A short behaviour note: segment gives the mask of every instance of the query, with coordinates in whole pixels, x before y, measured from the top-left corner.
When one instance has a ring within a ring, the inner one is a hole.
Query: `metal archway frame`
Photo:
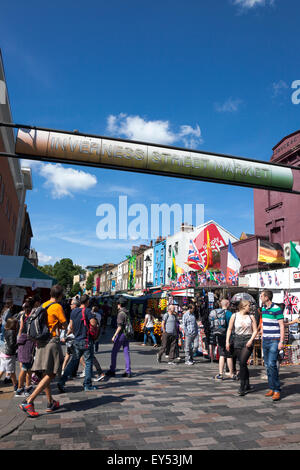
[[[296,194],[300,194],[300,192],[293,189],[294,182],[293,171],[300,171],[299,167],[288,166],[235,156],[186,149],[155,144],[94,135],[32,126],[22,124],[0,123],[0,127],[18,128],[14,154],[0,153],[0,155],[11,157],[72,164],[166,176],[255,188]]]

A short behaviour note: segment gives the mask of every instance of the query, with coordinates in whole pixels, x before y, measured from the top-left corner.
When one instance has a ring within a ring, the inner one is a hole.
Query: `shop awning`
[[[36,288],[50,288],[56,283],[55,279],[45,274],[36,268],[23,256],[12,256],[0,255],[0,284],[12,286],[30,287],[34,290]]]

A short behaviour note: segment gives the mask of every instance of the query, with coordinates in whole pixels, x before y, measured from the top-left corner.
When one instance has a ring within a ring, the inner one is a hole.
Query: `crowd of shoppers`
[[[77,376],[80,363],[83,367],[83,389],[87,392],[97,390],[97,386],[92,384],[93,366],[97,369],[98,381],[115,377],[118,351],[123,348],[126,368],[123,377],[132,378],[130,351],[130,317],[125,300],[119,300],[113,328],[111,362],[109,370],[104,373],[95,355],[99,347],[100,335],[108,324],[108,305],[103,309],[87,295],[72,299],[68,315],[63,307],[63,288],[57,285],[52,287],[49,300],[43,304],[39,296],[27,298],[19,314],[14,316],[11,302],[6,303],[1,315],[0,364],[0,378],[5,374],[10,378],[15,390],[15,396],[25,398],[18,406],[29,416],[33,418],[39,416],[34,407],[35,400],[43,391],[46,395],[48,404],[46,412],[50,413],[60,408],[60,403],[52,397],[51,384],[56,377],[58,393],[67,393],[66,385],[67,381]],[[169,305],[162,319],[162,334],[159,348],[154,333],[154,316],[151,308],[147,308],[144,325],[144,341],[141,345],[146,346],[149,335],[154,348],[158,348],[157,362],[161,363],[164,354],[170,366],[176,365],[179,358],[179,341],[183,341],[184,347],[185,365],[192,366],[198,350],[199,326],[204,327],[207,349],[211,351],[218,345],[219,357],[219,370],[214,380],[223,381],[226,369],[229,380],[240,380],[239,397],[255,390],[250,384],[248,364],[259,328],[262,336],[263,354],[268,381],[269,390],[265,395],[276,401],[280,400],[281,390],[277,364],[279,351],[284,347],[284,326],[282,309],[273,303],[272,291],[264,290],[260,296],[262,306],[260,319],[254,316],[250,302],[242,299],[234,309],[227,299],[223,299],[206,316],[199,314],[199,306],[192,302],[183,308],[181,326],[174,305]],[[45,323],[48,334],[45,338],[39,339],[31,337],[32,327],[37,318]],[[20,365],[18,379],[16,375],[16,357]],[[64,355],[62,345],[67,347]],[[239,365],[239,373],[236,369],[237,361]]]

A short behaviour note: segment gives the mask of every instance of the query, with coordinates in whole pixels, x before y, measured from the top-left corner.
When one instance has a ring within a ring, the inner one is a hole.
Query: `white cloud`
[[[127,139],[167,145],[172,145],[181,142],[186,146],[196,146],[203,142],[199,125],[193,128],[189,125],[181,125],[178,131],[176,132],[172,129],[169,121],[155,120],[157,121],[148,121],[139,116],[129,116],[121,112],[118,116],[110,115],[107,119],[107,130],[116,137],[117,136],[123,136]]]
[[[29,167],[33,170],[37,171],[45,180],[44,186],[50,190],[52,197],[56,199],[66,196],[73,196],[73,193],[89,190],[97,184],[97,177],[82,170],[78,170],[68,167],[64,167],[60,164],[43,163],[41,162],[29,160],[21,160],[22,167]]]
[[[52,263],[54,260],[55,259],[51,256],[43,254],[45,253],[39,252],[38,253],[38,258],[39,264],[45,264]]]
[[[215,107],[216,111],[220,113],[231,112],[236,112],[238,111],[240,106],[243,102],[242,100],[238,99],[233,99],[230,97],[223,103],[215,103]]]
[[[267,4],[268,4],[272,5],[274,2],[274,0],[234,0],[234,4],[239,6],[245,9],[250,9],[257,6],[264,6]]]
[[[66,168],[59,164],[52,164],[48,163],[43,165],[40,170],[40,174],[46,179],[44,186],[50,189],[53,198],[60,198],[66,196],[72,196],[74,192],[76,192],[89,189],[97,184],[97,178],[93,175],[80,170],[76,170],[72,168]]]

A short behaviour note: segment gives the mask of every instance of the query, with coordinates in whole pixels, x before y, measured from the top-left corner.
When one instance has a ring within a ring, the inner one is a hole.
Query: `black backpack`
[[[57,302],[53,302],[46,306],[47,307],[39,306],[35,311],[35,312],[30,315],[27,321],[27,329],[26,333],[32,340],[37,341],[48,341],[51,337],[47,321],[47,309],[52,305]]]

